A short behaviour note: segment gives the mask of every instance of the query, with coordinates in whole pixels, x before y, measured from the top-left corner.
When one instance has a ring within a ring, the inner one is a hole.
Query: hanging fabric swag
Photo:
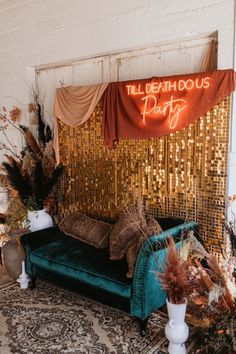
[[[235,89],[236,77],[236,73],[232,70],[220,70],[210,73],[204,73],[192,74],[164,77],[155,77],[149,79],[110,83],[104,92],[103,101],[103,134],[106,146],[113,147],[113,142],[121,138],[144,139],[155,138],[173,133],[186,127],[194,121],[205,114]]]
[[[100,100],[105,90],[109,83],[104,83],[102,84],[93,85],[85,86],[72,86],[64,87],[56,89],[56,92],[54,106],[54,147],[57,161],[59,162],[59,153],[58,130],[58,119],[62,121],[66,124],[72,127],[78,126],[84,123],[89,119],[93,112],[97,104]]]

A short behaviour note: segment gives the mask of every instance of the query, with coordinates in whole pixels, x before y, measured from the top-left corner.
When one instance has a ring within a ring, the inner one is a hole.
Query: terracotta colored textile
[[[72,127],[78,126],[84,123],[89,119],[93,112],[97,104],[100,100],[108,84],[107,82],[102,84],[83,86],[72,86],[64,87],[56,89],[55,99],[54,106],[54,147],[56,155],[57,160],[59,163],[59,153],[58,130],[58,119],[62,121],[66,124]]]
[[[104,93],[103,98],[103,132],[105,144],[112,148],[114,142],[120,138],[145,139],[158,137],[168,135],[184,128],[205,114],[235,89],[236,77],[236,73],[231,70],[220,70],[209,73],[190,74],[164,77],[156,77],[148,79],[119,82],[110,83]]]

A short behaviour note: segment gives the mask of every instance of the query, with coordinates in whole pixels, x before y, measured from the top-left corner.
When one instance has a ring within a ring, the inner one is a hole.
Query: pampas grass
[[[223,288],[223,293],[221,297],[226,307],[227,308],[231,311],[235,311],[236,307],[235,306],[235,302],[228,288],[227,284],[227,280],[225,275],[219,264],[215,255],[211,254],[210,253],[207,257],[207,262],[210,269],[208,271],[209,275],[214,283],[218,285],[219,287]]]
[[[30,179],[28,175],[23,175],[22,170],[18,164],[14,159],[12,159],[11,163],[5,162],[1,163],[7,173],[7,176],[10,183],[13,188],[18,191],[19,195],[20,198],[23,203],[31,197],[32,193],[32,184]]]
[[[188,262],[183,260],[180,256],[180,254],[176,247],[174,239],[171,237],[167,238],[168,243],[166,259],[165,260],[165,264],[164,268],[162,272],[158,272],[158,276],[161,282],[163,289],[167,291],[169,301],[176,304],[180,304],[184,303],[186,298],[187,294],[193,291],[194,285],[189,276],[189,266]]]

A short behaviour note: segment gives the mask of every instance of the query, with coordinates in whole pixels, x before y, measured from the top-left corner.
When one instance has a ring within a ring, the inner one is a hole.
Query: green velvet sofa
[[[197,229],[197,223],[193,222],[184,222],[179,219],[158,219],[163,231],[160,235],[152,236],[143,244],[137,260],[133,279],[126,279],[127,265],[125,260],[113,261],[109,260],[108,249],[102,250],[86,244],[66,235],[60,231],[58,227],[53,227],[27,234],[22,237],[22,244],[24,248],[26,257],[26,271],[32,278],[32,285],[37,277],[55,282],[61,286],[78,291],[84,295],[89,296],[113,306],[122,308],[129,312],[131,316],[139,319],[144,332],[149,315],[163,305],[166,300],[166,295],[161,286],[155,271],[161,269],[166,255],[166,247],[165,241],[168,234],[174,237],[178,246],[180,237],[184,232],[193,229]]]

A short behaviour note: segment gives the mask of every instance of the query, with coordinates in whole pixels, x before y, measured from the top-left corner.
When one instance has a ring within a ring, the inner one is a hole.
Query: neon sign
[[[183,98],[176,98],[174,94],[185,90],[190,91],[194,90],[207,89],[210,87],[210,77],[204,77],[202,78],[191,79],[183,80],[184,79],[169,81],[152,81],[145,84],[138,84],[134,85],[132,84],[126,85],[127,94],[130,96],[140,97],[140,112],[142,119],[143,124],[146,125],[146,118],[151,118],[159,116],[160,118],[167,119],[168,128],[172,130],[176,128],[178,124],[180,117],[180,113],[184,111],[188,106],[187,101]],[[171,94],[170,99],[165,101],[160,101],[161,93],[168,93],[169,91]]]

